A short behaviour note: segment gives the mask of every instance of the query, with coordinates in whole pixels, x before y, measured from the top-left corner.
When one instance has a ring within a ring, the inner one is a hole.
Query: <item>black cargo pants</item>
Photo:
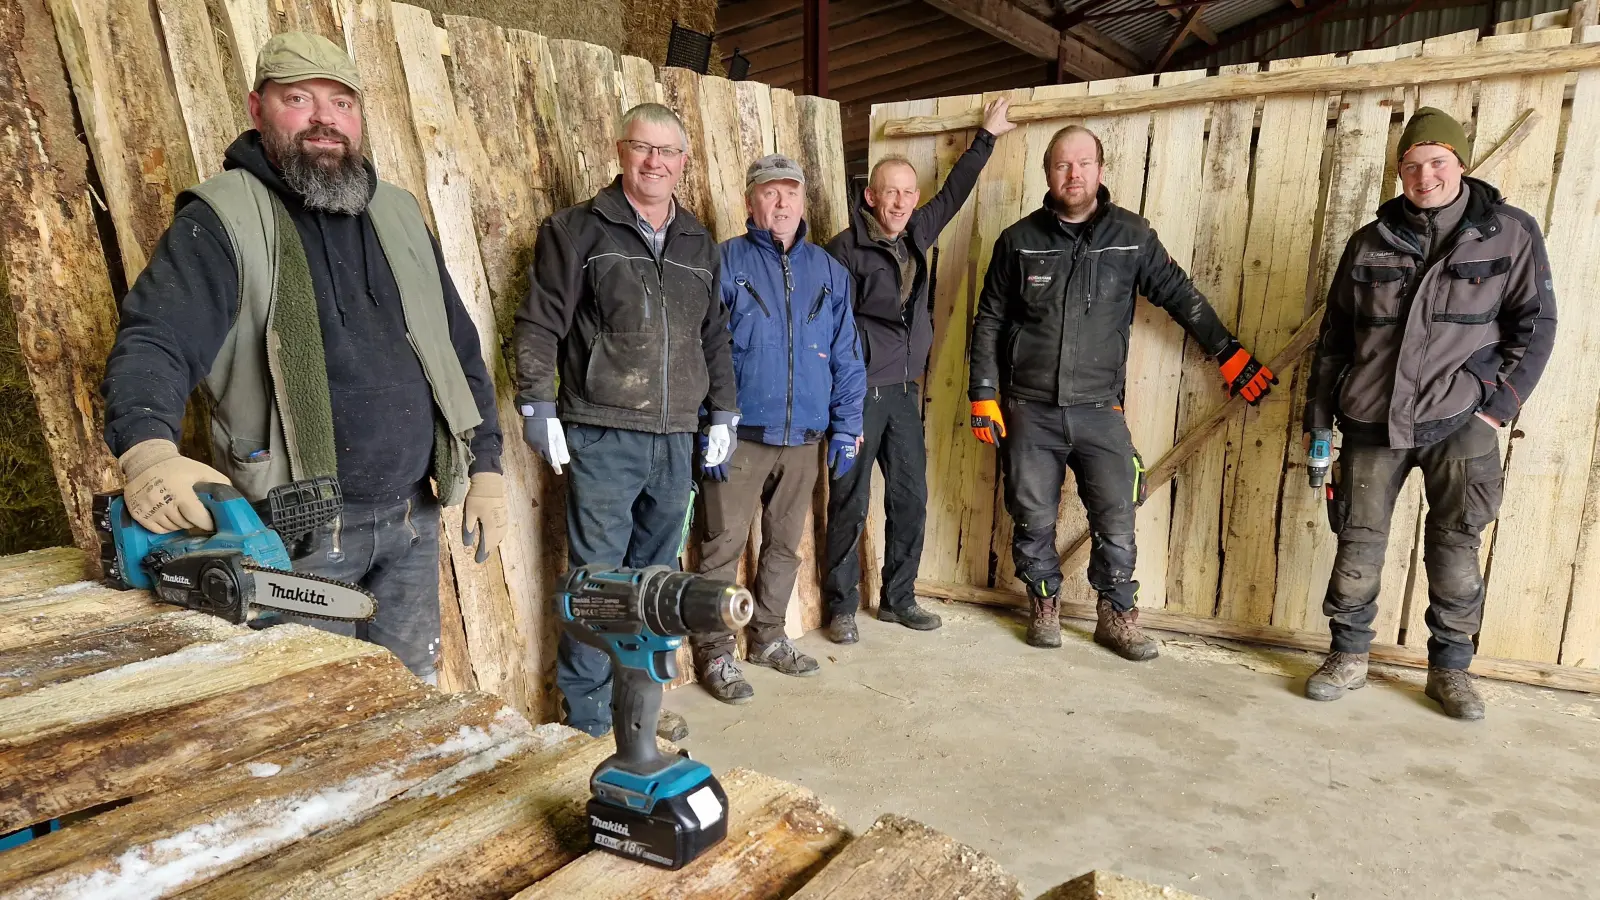
[[[1448,437],[1425,448],[1402,450],[1353,444],[1348,438],[1333,469],[1333,497],[1328,501],[1330,525],[1338,536],[1337,553],[1322,611],[1329,617],[1333,651],[1364,653],[1370,649],[1392,512],[1411,468],[1421,468],[1429,507],[1424,528],[1424,563],[1430,589],[1425,621],[1431,634],[1428,644],[1429,666],[1466,669],[1474,653],[1473,638],[1481,626],[1484,592],[1478,556],[1483,528],[1497,517],[1502,495],[1503,477],[1495,428],[1475,416]]]
[[[1121,612],[1134,607],[1139,585],[1132,578],[1136,560],[1135,533],[1136,508],[1143,499],[1143,464],[1134,448],[1121,408],[1107,402],[1066,407],[1019,399],[1008,399],[1003,406],[1007,432],[1001,446],[1006,507],[1014,521],[1012,549],[1016,574],[1035,593],[1056,594],[1062,579],[1056,541],[1056,520],[1066,468],[1072,468],[1087,515],[1092,541],[1087,577],[1091,586]]]

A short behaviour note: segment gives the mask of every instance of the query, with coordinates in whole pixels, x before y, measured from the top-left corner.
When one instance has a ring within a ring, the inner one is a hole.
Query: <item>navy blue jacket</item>
[[[767,444],[794,446],[819,440],[826,432],[861,436],[866,379],[852,309],[852,276],[823,249],[806,241],[803,221],[790,252],[781,253],[771,234],[747,222],[747,234],[721,243],[720,292],[729,314],[740,420],[739,437]]]

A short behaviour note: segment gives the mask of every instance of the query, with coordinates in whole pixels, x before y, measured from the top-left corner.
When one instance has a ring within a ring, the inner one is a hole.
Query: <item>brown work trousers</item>
[[[726,482],[703,481],[699,500],[703,537],[699,573],[722,580],[737,581],[739,561],[745,549],[758,506],[761,512],[761,545],[754,586],[755,601],[749,637],[759,645],[785,638],[786,609],[794,590],[799,562],[799,551],[820,465],[818,445],[777,446],[751,441],[739,441],[729,464]],[[735,645],[733,632],[691,636],[697,664],[702,664],[720,655],[733,656]]]

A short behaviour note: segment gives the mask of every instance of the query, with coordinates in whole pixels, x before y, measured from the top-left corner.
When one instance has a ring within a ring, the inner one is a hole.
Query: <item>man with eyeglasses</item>
[[[630,109],[621,120],[617,145],[621,175],[591,199],[553,215],[540,227],[530,274],[530,293],[516,315],[517,400],[527,442],[558,472],[567,474],[567,530],[571,565],[676,566],[691,503],[696,432],[701,433],[705,465],[722,465],[733,453],[738,415],[727,312],[718,291],[719,252],[708,230],[672,197],[686,164],[687,136],[677,115],[661,104],[645,103]],[[612,672],[605,653],[561,635],[556,674],[569,724],[598,737],[609,731]]]

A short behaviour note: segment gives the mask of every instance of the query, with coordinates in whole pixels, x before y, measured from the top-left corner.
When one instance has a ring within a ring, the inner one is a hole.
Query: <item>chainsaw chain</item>
[[[268,609],[298,617],[341,622],[371,621],[377,614],[378,600],[372,592],[354,584],[313,574],[247,564],[241,567],[246,571],[288,576],[297,579],[311,580],[359,592],[372,599],[373,611],[372,617],[356,619],[286,609],[258,601],[252,602],[251,606]]]

